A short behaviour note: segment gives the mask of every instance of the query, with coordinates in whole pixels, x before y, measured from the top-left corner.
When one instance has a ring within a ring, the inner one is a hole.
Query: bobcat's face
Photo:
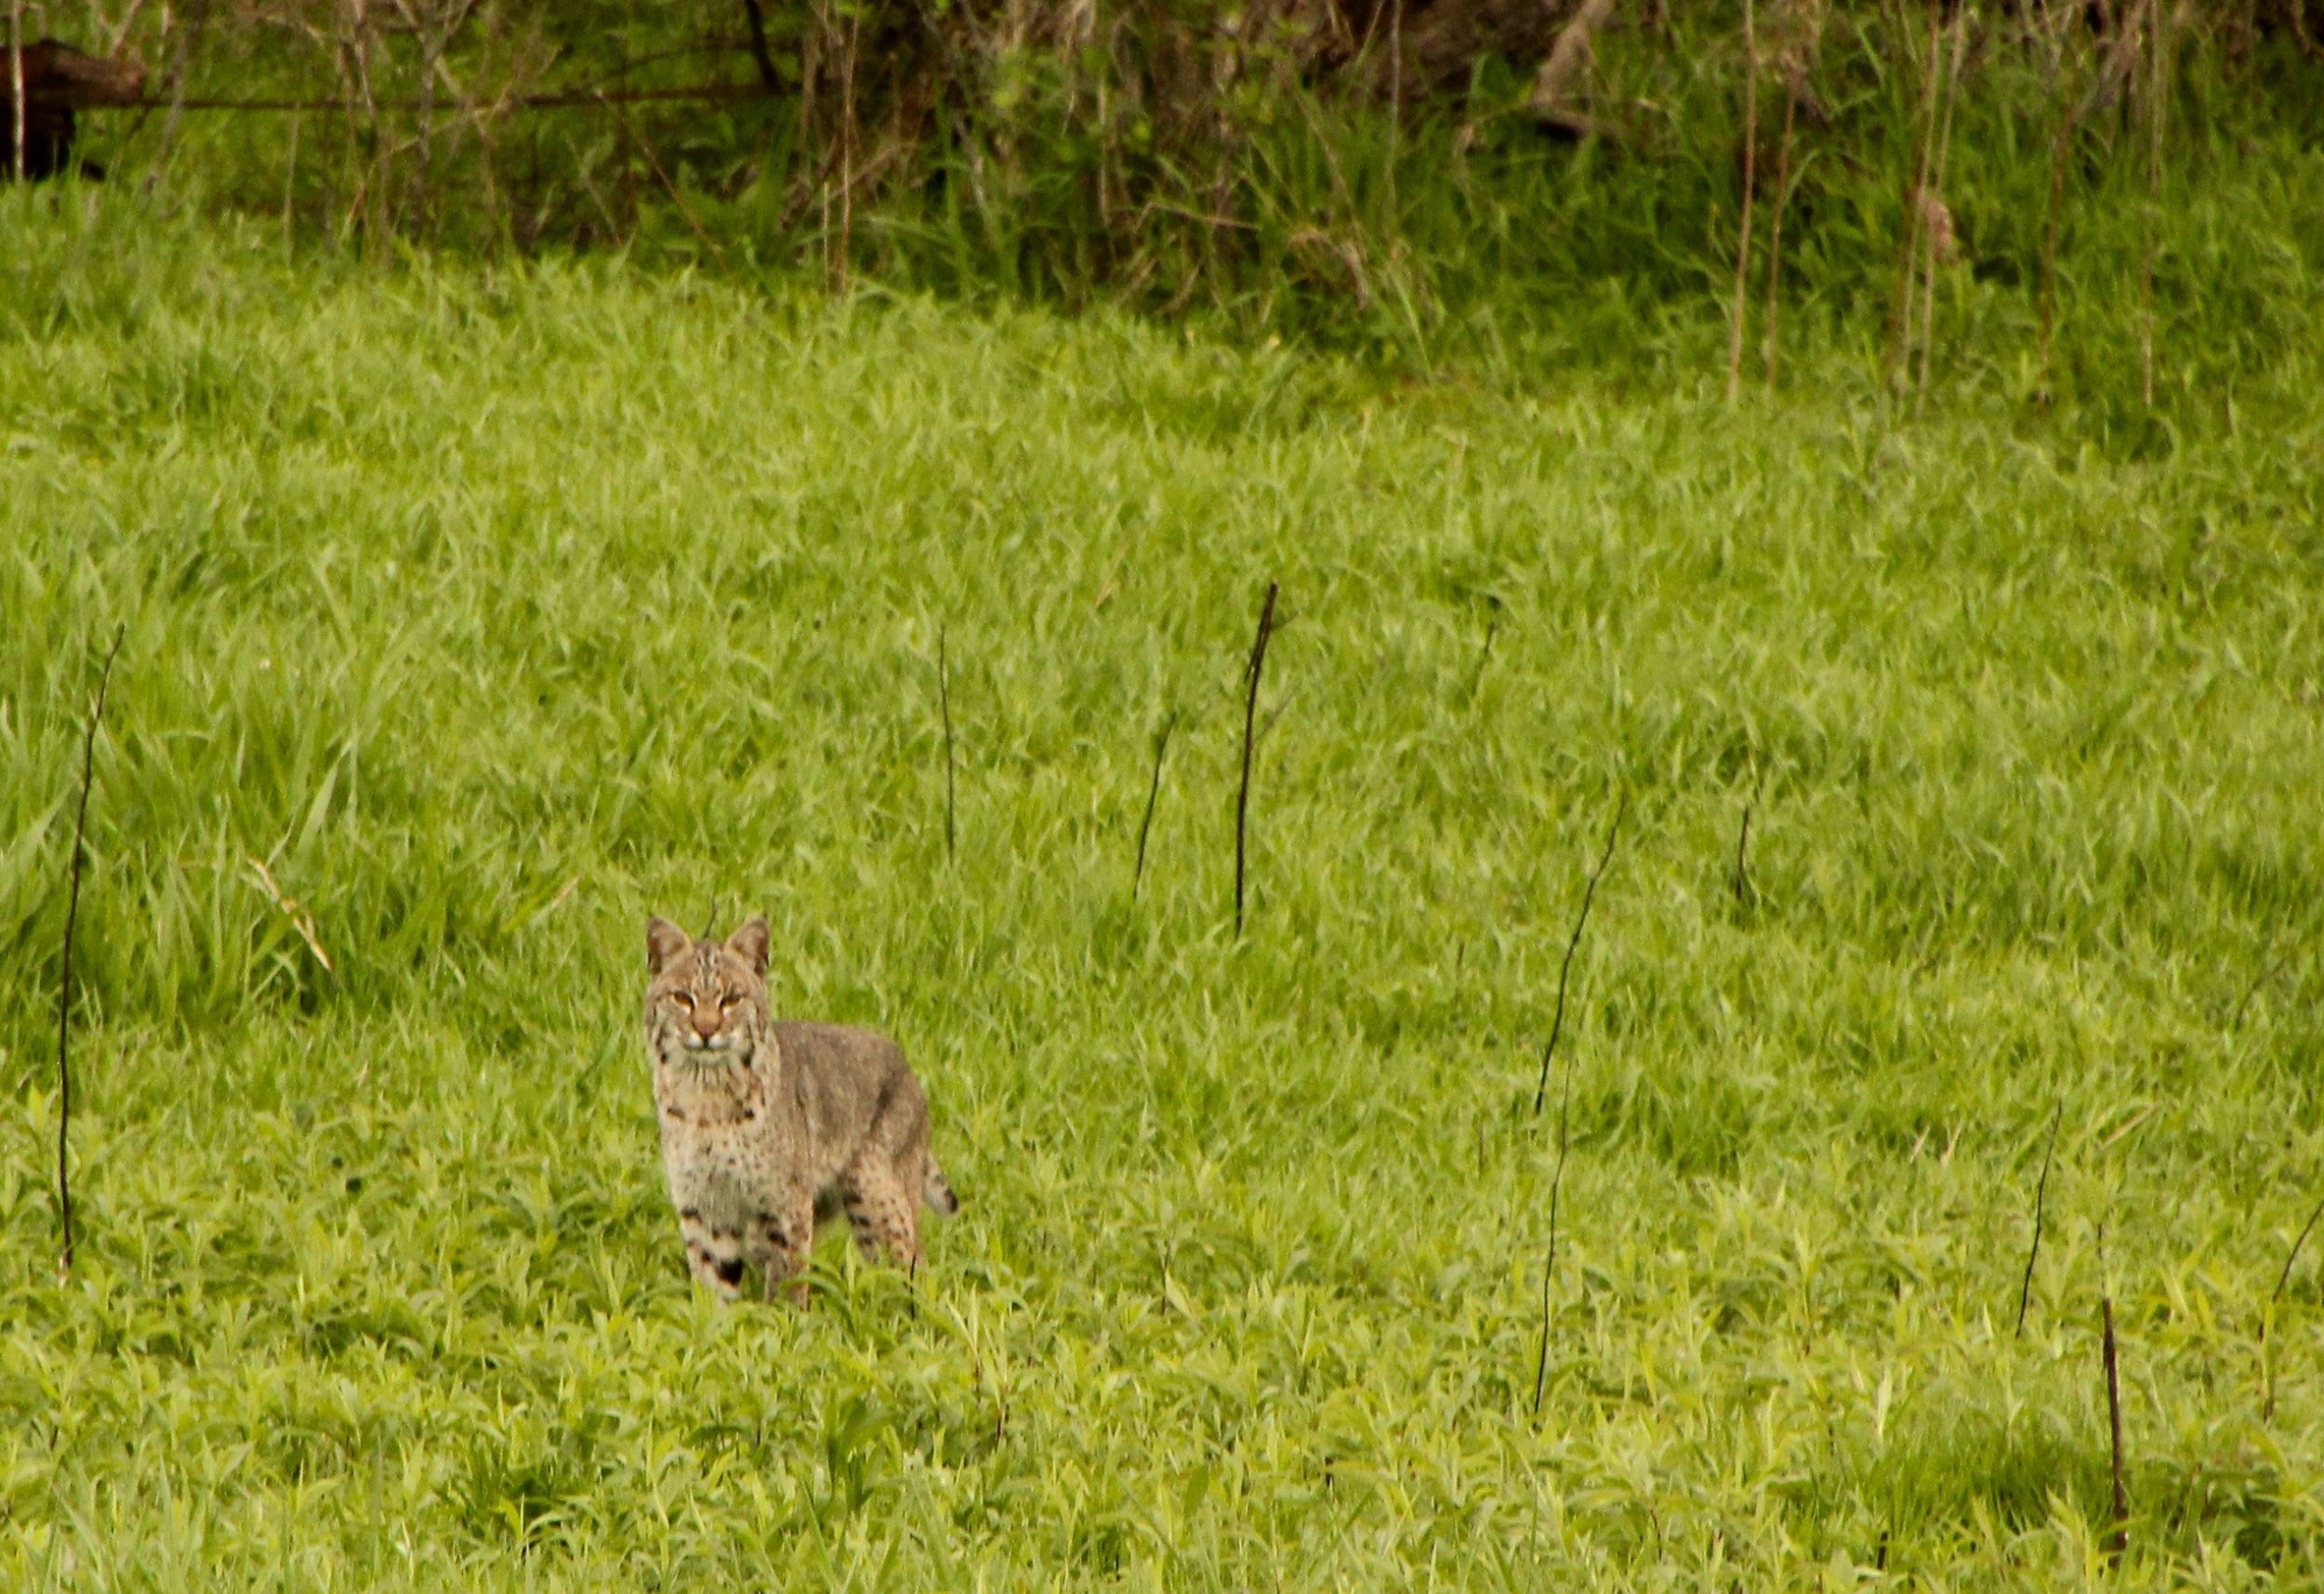
[[[656,916],[649,921],[647,935],[649,975],[645,1020],[650,1049],[656,1062],[709,1068],[749,1060],[770,1018],[765,978],[771,932],[764,917],[753,917],[725,942],[695,941],[675,924]]]

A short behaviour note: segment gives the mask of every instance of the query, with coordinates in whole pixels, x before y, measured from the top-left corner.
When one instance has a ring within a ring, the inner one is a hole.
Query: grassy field
[[[295,270],[225,227],[151,241],[90,212],[16,207],[0,314],[0,1577],[19,1589],[2262,1587],[2324,1577],[2324,1245],[2272,1291],[2324,1169],[2324,442],[2317,329],[2167,424],[2119,439],[1965,388],[1901,420],[1844,349],[1805,350],[1797,397],[1723,406],[1714,358],[1599,381],[1415,380],[1113,321],[772,295],[607,269]],[[931,1086],[938,1148],[965,1200],[915,1289],[825,1245],[812,1312],[719,1309],[688,1284],[661,1185],[638,1021],[646,913],[725,925],[766,908],[783,1009],[890,1028]],[[79,959],[76,1269],[55,1272],[53,1011],[79,731],[99,653],[127,626],[98,761]],[[1261,692],[1247,932],[1231,929],[1240,667],[1267,580],[1284,609]],[[2130,1551],[2114,1572],[2098,1322],[2109,1293],[2119,1321]],[[1619,801],[1624,826],[1579,950],[1546,1112],[1533,1101],[1581,886]],[[1560,1100],[1571,1113],[1539,1412],[1533,1409]],[[2060,1126],[2024,1334],[2013,1330],[2053,1114]],[[1142,882],[1131,878],[1157,730],[1175,715]],[[947,855],[939,637],[957,734],[957,856]]]

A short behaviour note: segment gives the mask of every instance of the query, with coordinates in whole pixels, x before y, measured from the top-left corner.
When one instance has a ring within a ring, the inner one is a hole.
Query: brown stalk
[[[1903,227],[1898,243],[1884,369],[1892,383],[1907,356],[1910,334],[1913,269],[1918,257],[1921,215],[1921,197],[1925,191],[1935,121],[1935,96],[1941,59],[1941,36],[1936,11],[1930,14],[1928,62],[1922,82],[1921,113],[1916,117],[1912,170],[1905,198]]]
[[[2053,1114],[2053,1123],[2038,1184],[2036,1211],[2032,1239],[2023,1278],[2014,1331],[2014,1335],[2021,1337],[2029,1302],[2030,1289],[2043,1232],[2046,1210],[2046,1188],[2054,1154],[2059,1130],[2062,1125],[2063,1102],[2061,1099]]]
[[[1482,678],[1489,661],[1500,617],[1499,599],[1494,599],[1494,606],[1464,697],[1472,701],[1481,686]]]
[[[1245,912],[1246,850],[1247,821],[1253,757],[1253,736],[1257,701],[1265,654],[1274,626],[1279,583],[1271,579],[1264,599],[1247,670],[1247,705],[1242,748],[1241,774],[1236,809],[1235,902],[1235,930],[1238,939],[1242,932]]]
[[[2288,963],[2300,949],[2300,943],[2295,942],[2264,968],[2251,982],[2238,1004],[2228,1023],[2230,1031],[2239,1029],[2252,1002],[2258,994]]]
[[[1755,774],[1753,789],[1742,810],[1732,882],[1734,895],[1738,908],[1747,908],[1755,893],[1749,879],[1747,864],[1747,852],[1751,819],[1763,787],[1763,769]]]
[[[1934,305],[1937,266],[1948,261],[1954,251],[1952,225],[1944,197],[1952,119],[1959,97],[1959,83],[1970,9],[1964,6],[1955,12],[1953,47],[1944,78],[1940,84],[1940,124],[1934,148],[1934,166],[1930,184],[1920,196],[1923,270],[1923,296],[1921,321],[1921,357],[1915,402],[1916,413],[1926,395],[1934,341]]]
[[[605,103],[613,110],[659,182],[690,229],[711,255],[723,264],[726,258],[723,249],[704,228],[667,172],[652,146],[639,131],[627,113],[609,99]]]
[[[1570,970],[1589,916],[1596,889],[1610,862],[1627,806],[1627,790],[1618,796],[1618,803],[1600,859],[1588,878],[1584,895],[1562,963],[1552,1025],[1544,1048],[1534,1112],[1538,1118],[1545,1101],[1546,1088],[1566,1008]]]
[[[59,1113],[57,1143],[57,1182],[61,1241],[59,1272],[70,1273],[73,1258],[73,1228],[69,1177],[69,1133],[72,1106],[72,1081],[69,1052],[74,948],[79,898],[84,869],[86,825],[93,781],[93,744],[100,722],[113,665],[125,635],[125,623],[121,623],[107,652],[85,731],[83,773],[69,872],[68,907],[62,940],[59,1011]]]
[[[2113,1526],[2106,1542],[2109,1564],[2119,1565],[2127,1548],[2129,1508],[2124,1465],[2124,1451],[2117,1335],[2113,1303],[2109,1294],[2102,1297],[2103,1360],[2108,1406]]]
[[[838,259],[838,287],[843,292],[848,288],[852,268],[853,178],[856,128],[855,95],[860,33],[860,19],[850,17],[841,88],[842,112],[841,142],[840,232]]]
[[[1763,346],[1765,386],[1772,391],[1776,386],[1778,365],[1778,339],[1779,289],[1784,219],[1788,204],[1793,159],[1795,121],[1800,95],[1795,82],[1787,96],[1780,139],[1765,278],[1764,306],[1763,315]]]
[[[1562,1076],[1557,1159],[1553,1172],[1551,1198],[1549,1233],[1542,1277],[1541,1306],[1541,1329],[1531,1414],[1538,1418],[1545,1391],[1547,1355],[1551,1328],[1551,1287],[1556,1257],[1563,1177],[1569,1149],[1569,1118],[1573,1066],[1569,1058]]]
[[[27,162],[27,109],[22,52],[22,0],[11,0],[9,47],[13,163],[10,169],[20,179],[29,176]]]
[[[2160,191],[2168,86],[2170,11],[2164,7],[2149,5],[2146,11],[2147,86],[2143,109],[2148,135],[2147,184],[2148,218],[2141,277],[2142,325],[2142,388],[2145,405],[2151,410],[2155,402],[2155,334],[2154,292],[2161,219]]]
[[[944,626],[939,626],[939,673],[940,703],[945,754],[945,836],[947,863],[954,862],[956,855],[955,740],[949,704],[948,677],[948,659]]]
[[[2311,1213],[2291,1246],[2259,1326],[2258,1340],[2263,1362],[2265,1391],[2262,1412],[2262,1422],[2272,1421],[2277,1397],[2273,1358],[2269,1349],[2269,1331],[2278,1307],[2286,1290],[2295,1262],[2311,1233],[2324,1216],[2324,1201],[2320,1201]]]
[[[1156,736],[1148,801],[1145,807],[1140,828],[1133,880],[1132,900],[1136,901],[1142,881],[1150,829],[1156,810],[1165,755],[1178,718],[1178,711],[1172,710],[1166,718]]]
[[[2062,220],[2065,184],[2073,134],[2077,125],[2074,86],[2062,82],[2057,86],[2058,124],[2053,141],[2042,250],[2039,306],[2039,373],[2035,399],[2045,407],[2053,402],[2052,375],[2056,290],[2056,257]]]
[[[1726,398],[1731,404],[1739,397],[1748,310],[1748,283],[1755,187],[1758,122],[1757,100],[1758,57],[1752,0],[1744,0],[1746,88],[1746,118],[1743,180],[1729,354]]]

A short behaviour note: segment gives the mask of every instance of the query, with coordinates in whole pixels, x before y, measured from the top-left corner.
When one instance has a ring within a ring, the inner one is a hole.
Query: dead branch
[[[2061,1099],[2053,1114],[2053,1123],[2038,1184],[2035,1219],[2031,1245],[2021,1284],[2021,1292],[2014,1330],[2016,1336],[2021,1337],[2028,1307],[2031,1285],[2042,1236],[2046,1209],[2046,1187],[2062,1123],[2063,1102]]]
[[[83,773],[69,872],[68,905],[62,942],[59,1008],[59,1111],[57,1144],[58,1199],[61,1238],[59,1272],[70,1273],[73,1258],[73,1232],[69,1175],[69,1133],[72,1106],[72,1081],[69,1054],[74,948],[78,904],[84,870],[86,826],[93,781],[93,745],[102,716],[112,671],[125,635],[125,622],[119,624],[107,652],[85,731]]]
[[[1245,909],[1246,831],[1251,773],[1256,707],[1265,654],[1274,626],[1279,583],[1271,579],[1264,599],[1247,670],[1247,707],[1242,751],[1241,773],[1236,810],[1235,842],[1235,926],[1237,938],[1242,934]]]
[[[1570,970],[1589,916],[1596,889],[1610,862],[1627,806],[1627,790],[1618,796],[1618,804],[1600,859],[1588,878],[1584,895],[1561,967],[1553,1022],[1544,1049],[1534,1110],[1537,1118],[1545,1103],[1546,1088],[1566,1008]]]
[[[1156,736],[1149,794],[1140,828],[1133,880],[1132,901],[1136,900],[1142,881],[1150,829],[1156,809],[1165,754],[1178,719],[1178,713],[1174,708],[1167,716]]]

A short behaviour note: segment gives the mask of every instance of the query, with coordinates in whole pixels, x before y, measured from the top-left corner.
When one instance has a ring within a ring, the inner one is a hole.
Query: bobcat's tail
[[[924,1202],[937,1214],[948,1216],[959,1211],[960,1203],[943,1172],[931,1161],[921,1192]]]

